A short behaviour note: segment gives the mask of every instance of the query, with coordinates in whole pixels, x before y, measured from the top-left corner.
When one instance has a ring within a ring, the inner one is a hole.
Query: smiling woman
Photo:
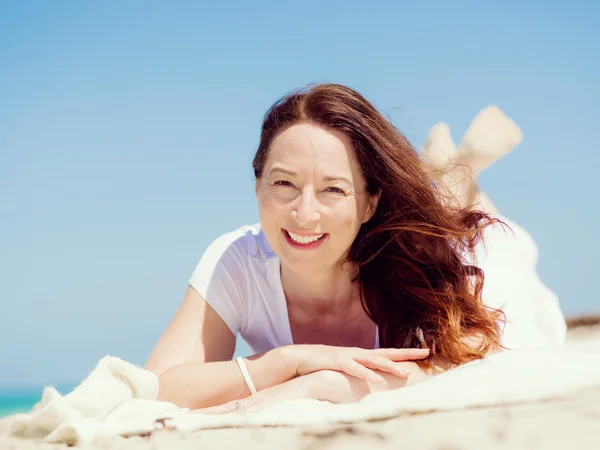
[[[505,348],[547,344],[546,337],[539,331],[527,295],[536,276],[520,269],[521,249],[518,227],[513,238],[501,220],[472,206],[452,207],[436,188],[436,180],[407,139],[356,91],[342,85],[324,84],[295,91],[275,103],[265,115],[259,147],[253,162],[260,223],[223,234],[208,247],[192,275],[184,301],[147,362],[147,367],[160,377],[160,398],[187,407],[218,412],[299,397],[309,397],[336,402],[355,401],[375,390],[399,388]],[[231,361],[237,334],[241,334],[257,354],[245,359]],[[503,287],[518,283],[520,292],[502,292]]]
[[[289,286],[289,293],[296,298],[290,302],[310,308],[316,304],[353,304],[355,299],[347,291],[353,288],[342,268],[341,260],[348,257],[348,252],[361,227],[371,218],[377,206],[379,194],[371,195],[366,191],[366,184],[350,140],[342,132],[312,123],[299,123],[284,130],[274,138],[262,168],[259,162],[254,166],[258,170],[256,188],[261,222],[264,234],[281,261],[284,287]]]

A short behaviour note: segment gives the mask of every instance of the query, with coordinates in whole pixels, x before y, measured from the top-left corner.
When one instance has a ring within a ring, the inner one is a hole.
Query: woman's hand
[[[358,402],[365,396],[371,393],[398,389],[413,385],[434,376],[438,371],[434,370],[420,368],[415,362],[397,362],[396,364],[404,370],[411,373],[409,377],[398,377],[389,373],[379,372],[383,379],[383,382],[372,382],[368,380],[357,378],[338,371],[327,370],[315,373],[312,381],[311,390],[311,398],[334,403],[341,403]]]
[[[373,382],[384,382],[385,378],[378,371],[406,380],[410,374],[409,366],[398,363],[402,362],[426,359],[429,355],[429,349],[397,349],[393,348],[379,349],[371,349],[353,348],[318,345],[294,345],[288,347],[288,351],[292,353],[292,358],[297,361],[296,376],[299,377],[325,370],[341,372],[356,378]]]

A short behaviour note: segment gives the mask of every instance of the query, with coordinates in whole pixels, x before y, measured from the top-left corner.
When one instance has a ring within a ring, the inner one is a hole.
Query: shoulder
[[[273,256],[273,252],[265,237],[260,224],[251,224],[242,226],[232,231],[226,232],[215,239],[207,248],[207,252],[216,256],[221,256],[230,253],[234,253],[251,258],[262,258],[267,259]]]
[[[254,283],[250,281],[261,277],[256,275],[266,272],[266,261],[270,258],[271,250],[259,224],[243,226],[237,229],[220,235],[210,243],[202,255],[189,281],[190,285],[206,300],[212,305],[218,301],[237,301],[239,296],[253,290]]]
[[[251,224],[242,226],[234,230],[225,233],[219,236],[211,242],[203,254],[201,262],[202,266],[215,266],[219,264],[236,265],[259,264],[274,256],[273,252],[265,237],[260,224]]]

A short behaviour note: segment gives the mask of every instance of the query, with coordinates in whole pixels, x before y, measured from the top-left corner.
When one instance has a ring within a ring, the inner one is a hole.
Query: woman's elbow
[[[190,402],[191,396],[185,394],[185,385],[177,380],[177,367],[172,367],[161,371],[157,370],[152,372],[156,375],[158,382],[158,387],[157,400],[160,401],[172,403],[181,408],[195,409],[195,405]]]

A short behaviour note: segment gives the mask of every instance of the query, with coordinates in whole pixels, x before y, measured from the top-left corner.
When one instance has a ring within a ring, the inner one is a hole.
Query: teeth
[[[315,236],[309,236],[311,237],[297,235],[293,233],[289,232],[288,233],[289,235],[294,242],[302,244],[308,244],[314,242],[318,240],[324,236],[324,234],[319,235]]]

